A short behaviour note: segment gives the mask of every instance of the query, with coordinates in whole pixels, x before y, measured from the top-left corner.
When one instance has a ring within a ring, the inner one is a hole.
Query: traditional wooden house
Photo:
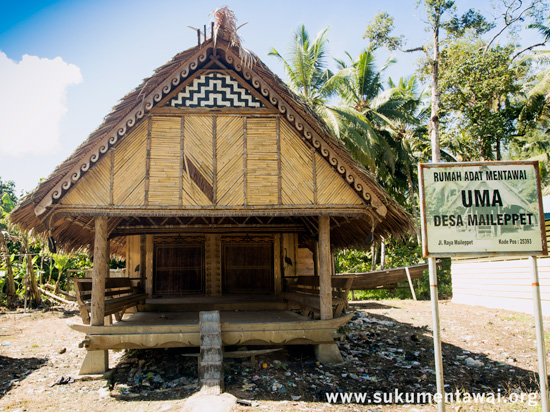
[[[331,284],[333,269],[332,252],[337,248],[364,247],[383,236],[400,236],[412,229],[411,217],[391,199],[371,174],[359,165],[329,131],[321,119],[253,54],[241,48],[232,26],[212,25],[213,36],[176,56],[125,97],[78,149],[16,207],[11,216],[12,222],[47,237],[65,250],[86,249],[93,253],[94,269],[88,288],[81,284],[83,320],[89,309],[91,322],[71,326],[87,335],[83,343],[88,351],[81,373],[102,372],[108,367],[107,349],[120,348],[151,348],[200,345],[199,310],[221,310],[221,330],[223,345],[250,344],[315,344],[321,361],[339,360],[340,355],[332,336],[351,316],[340,316],[343,299],[333,291],[346,286]],[[109,282],[108,258],[110,254],[126,255],[127,276],[142,289],[142,294],[120,292],[123,283]],[[104,315],[121,314],[129,306],[139,304],[138,312],[111,325]],[[287,309],[303,308],[302,316]],[[305,312],[318,314],[314,318],[303,316]]]

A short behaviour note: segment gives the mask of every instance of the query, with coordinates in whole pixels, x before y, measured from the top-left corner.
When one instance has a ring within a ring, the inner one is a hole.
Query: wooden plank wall
[[[205,115],[163,116],[157,115],[145,119],[92,167],[70,190],[63,198],[62,205],[125,206],[148,208],[194,206],[271,206],[362,205],[361,198],[326,160],[312,149],[284,119],[277,116]]]
[[[282,246],[283,268],[283,277],[292,277],[297,275],[296,269],[297,265],[296,253],[298,246],[298,235],[294,233],[284,233],[282,236],[283,242]],[[292,265],[285,263],[285,257],[287,257],[292,261]]]
[[[222,282],[221,259],[221,235],[217,234],[207,234],[206,237],[205,262],[206,292],[207,295],[212,296],[220,296],[222,293]]]
[[[495,259],[481,259],[461,260],[453,259],[451,268],[453,292],[453,302],[472,305],[476,305],[493,308],[499,308],[529,313],[533,313],[531,278],[528,259],[501,260]],[[550,316],[550,258],[537,258],[541,290],[542,307],[544,316]]]
[[[141,264],[141,235],[135,235],[131,236],[126,236],[126,273],[128,277],[140,277],[140,271],[135,271],[136,267]]]
[[[313,252],[306,248],[298,248],[297,252],[296,271],[297,276],[314,276],[314,263]]]

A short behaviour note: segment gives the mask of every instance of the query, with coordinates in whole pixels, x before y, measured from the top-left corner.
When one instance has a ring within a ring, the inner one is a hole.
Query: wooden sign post
[[[536,325],[542,411],[548,411],[548,401],[546,363],[540,294],[535,256],[546,255],[548,251],[546,242],[538,161],[508,161],[500,162],[439,163],[419,164],[423,256],[429,258],[430,286],[432,305],[434,350],[436,370],[437,393],[441,400],[438,404],[439,411],[445,411],[444,400],[443,373],[439,324],[437,284],[435,257],[482,256],[530,256],[534,307]]]

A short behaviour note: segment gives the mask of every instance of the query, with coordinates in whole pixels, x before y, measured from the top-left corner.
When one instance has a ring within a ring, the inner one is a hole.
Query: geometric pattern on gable
[[[262,102],[254,96],[245,88],[230,76],[219,73],[209,73],[195,78],[192,83],[182,90],[173,98],[167,104],[167,106],[176,107],[198,107],[211,108],[230,107],[253,108],[259,108],[263,106]]]

